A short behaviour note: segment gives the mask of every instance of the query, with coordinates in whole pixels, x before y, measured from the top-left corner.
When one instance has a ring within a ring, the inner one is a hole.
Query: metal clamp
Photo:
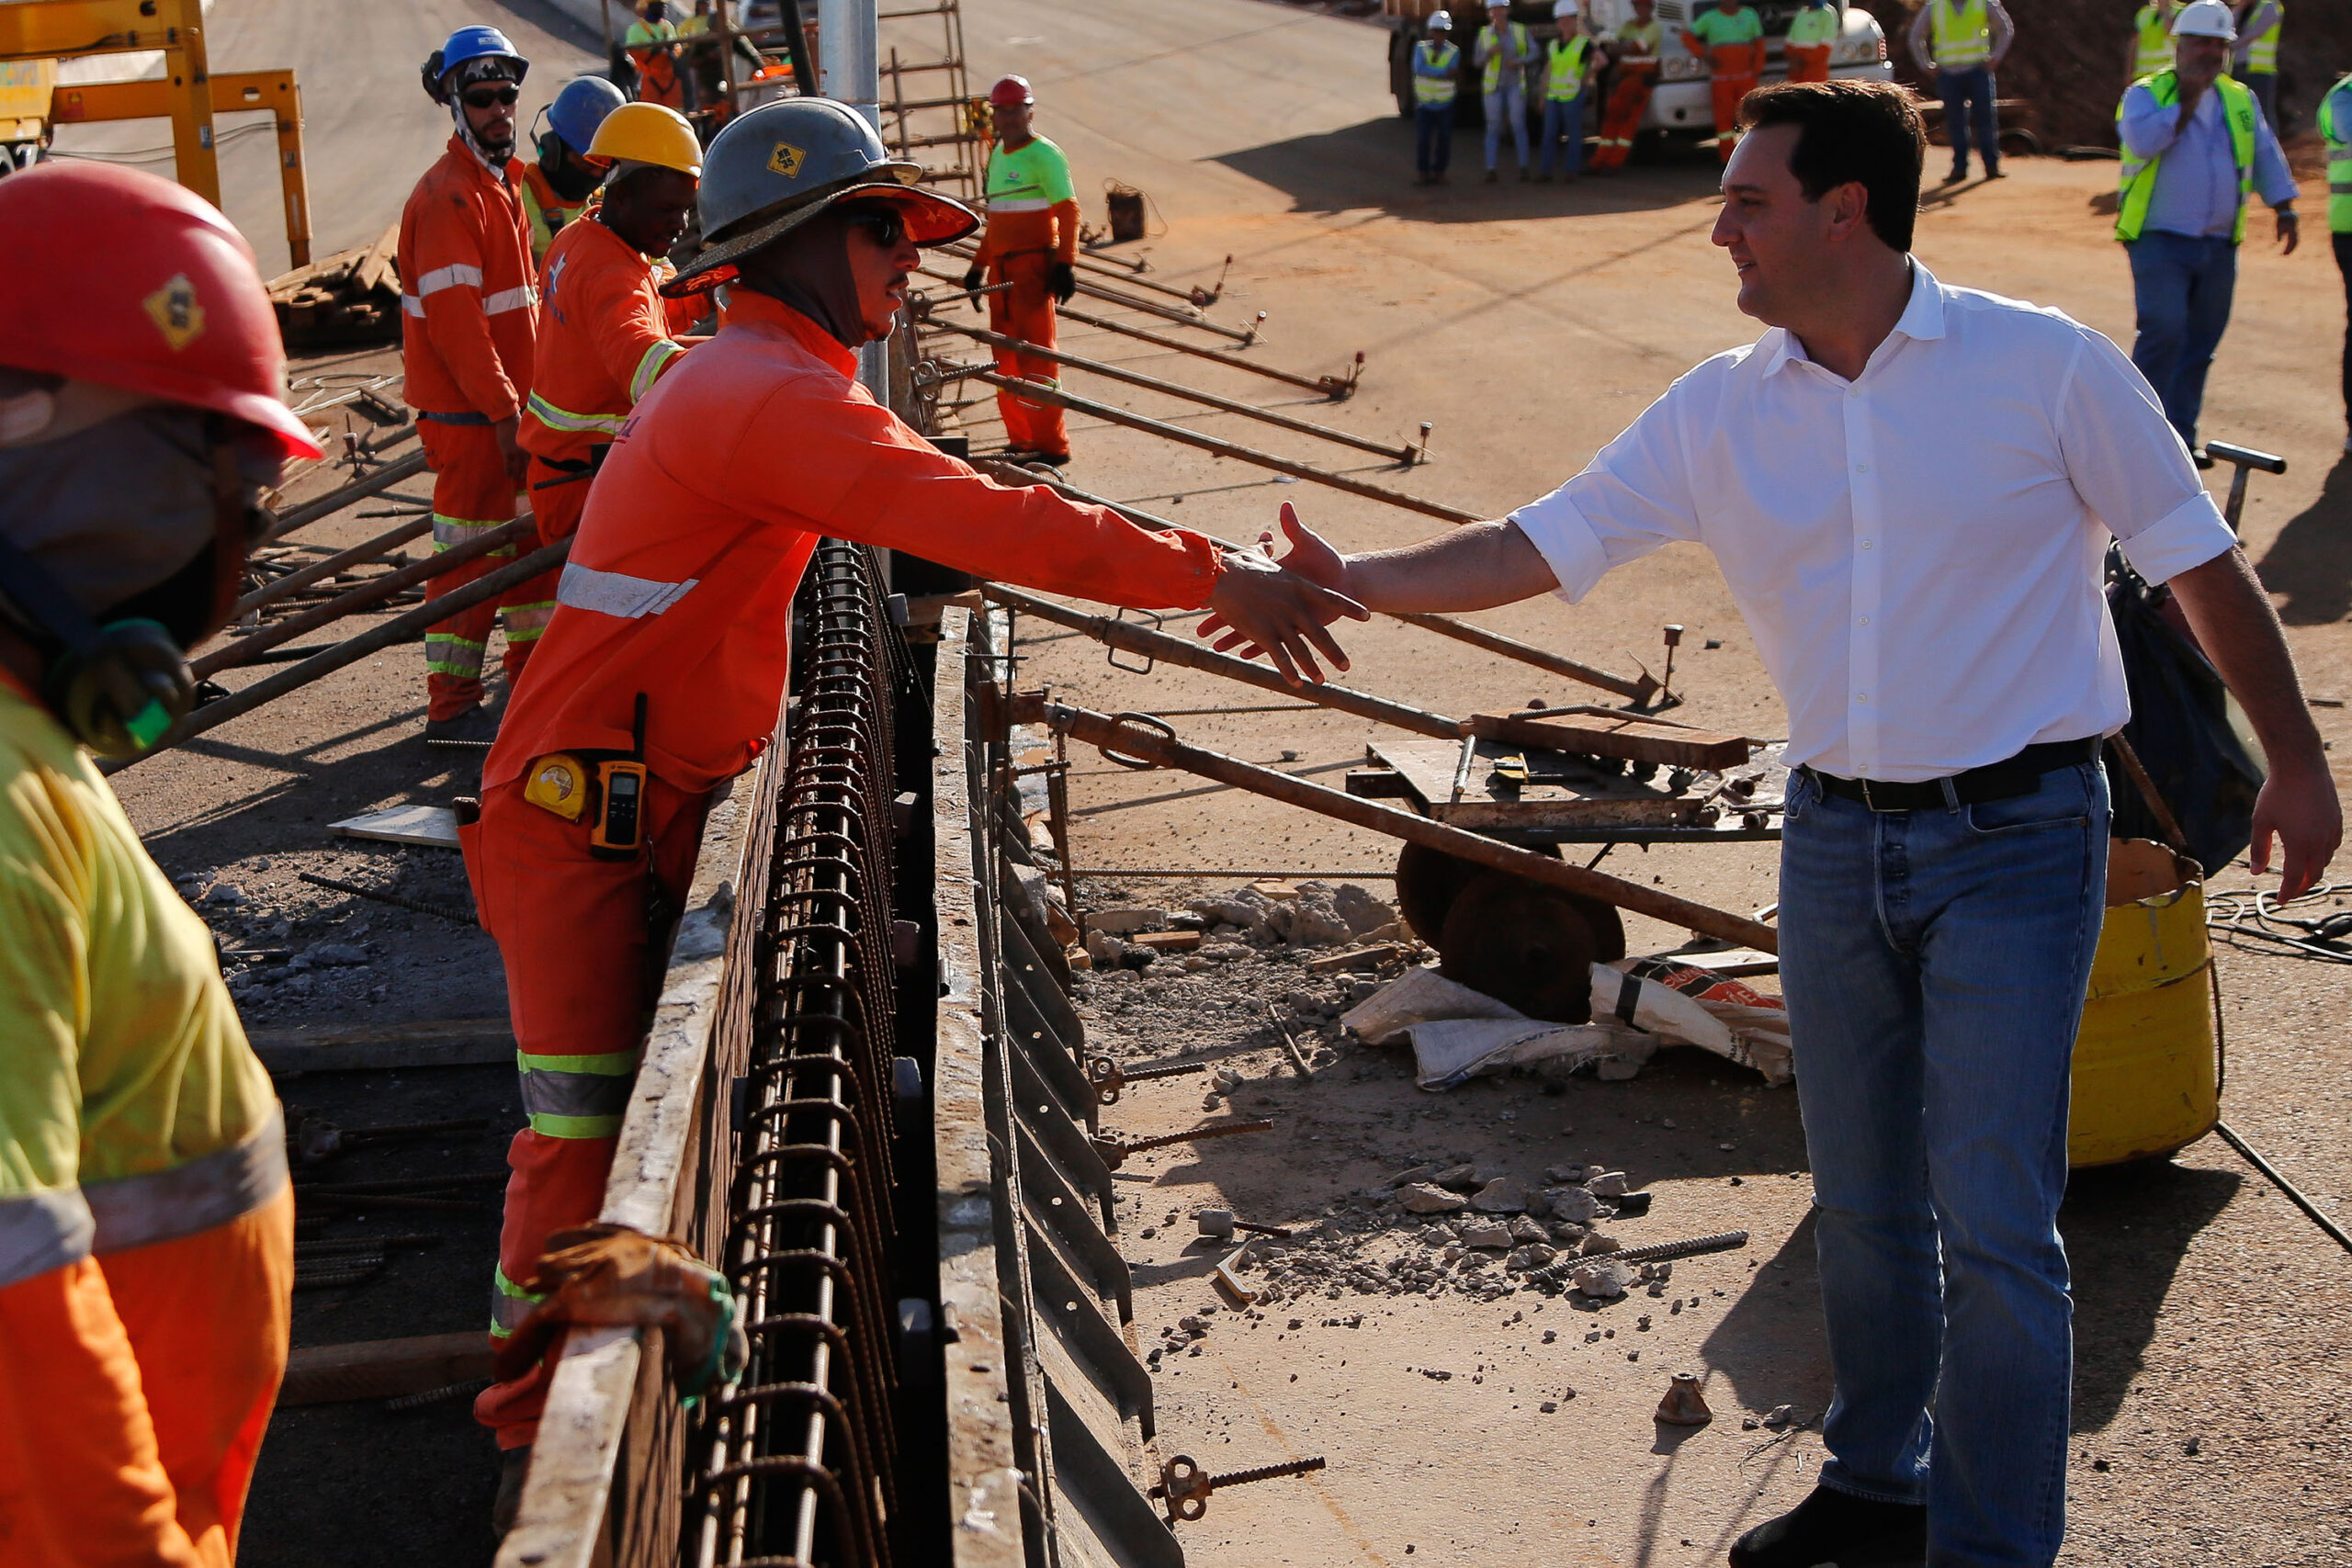
[[[1164,720],[1150,715],[1133,712],[1122,712],[1112,716],[1115,725],[1123,726],[1132,723],[1145,729],[1156,731],[1171,742],[1177,741],[1178,738],[1172,727]],[[1129,757],[1115,751],[1108,743],[1098,746],[1098,751],[1105,760],[1116,765],[1135,771],[1157,771],[1160,764],[1148,760]]]
[[[1117,659],[1118,648],[1114,645],[1106,645],[1106,660],[1112,668],[1126,672],[1148,675],[1155,670],[1155,660],[1148,652],[1144,657],[1144,661],[1140,666],[1123,664]],[[1165,617],[1154,612],[1139,610],[1136,614],[1150,622],[1150,630],[1159,631],[1164,628]],[[1112,619],[1123,622],[1127,619],[1130,611],[1121,606]]]

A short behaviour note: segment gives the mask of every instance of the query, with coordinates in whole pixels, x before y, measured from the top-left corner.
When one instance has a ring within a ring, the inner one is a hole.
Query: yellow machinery
[[[2210,1132],[2218,1119],[2219,1060],[2211,949],[2199,869],[2189,859],[2145,840],[2117,840],[2110,849],[2109,898],[2074,1058],[2069,1161],[2076,1168],[2166,1156]]]
[[[171,120],[176,177],[182,185],[217,205],[220,199],[213,117],[231,112],[266,111],[274,115],[289,254],[294,266],[309,264],[311,231],[300,92],[291,70],[211,74],[207,60],[201,0],[7,0],[0,5],[0,142],[44,144],[54,124],[155,118]],[[62,85],[57,84],[56,62],[81,56],[154,51],[165,57],[163,76],[143,80]]]

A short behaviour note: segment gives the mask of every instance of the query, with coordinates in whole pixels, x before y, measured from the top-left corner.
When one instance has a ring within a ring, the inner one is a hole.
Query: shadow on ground
[[[2352,453],[2338,460],[2310,506],[2288,522],[2256,569],[2264,584],[2272,593],[2285,596],[2278,610],[2283,622],[2296,626],[2326,625],[2344,620],[2352,611]]]
[[[2077,1432],[2102,1428],[2116,1416],[2130,1388],[2145,1365],[2146,1352],[2176,1273],[2191,1242],[2234,1196],[2244,1180],[2234,1172],[2185,1168],[2165,1160],[2078,1172],[2071,1181],[2059,1221],[2070,1257],[2075,1301],[2075,1377],[2074,1423]]]

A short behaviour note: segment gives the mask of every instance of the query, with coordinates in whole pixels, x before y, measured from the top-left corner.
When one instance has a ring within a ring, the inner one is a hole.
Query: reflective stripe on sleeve
[[[68,1187],[0,1199],[0,1290],[85,1258],[91,1253],[96,1228],[89,1206],[80,1188]]]
[[[549,429],[576,433],[588,432],[616,434],[625,421],[625,415],[601,415],[575,413],[554,405],[534,390],[526,399],[526,405],[533,416]]]
[[[414,295],[403,294],[401,298],[401,306],[404,313],[423,320],[425,314],[421,299]]]
[[[566,564],[560,579],[557,604],[628,619],[661,615],[675,604],[695,587],[699,579],[689,579],[681,583],[662,581],[594,570],[572,561]]]
[[[278,1194],[288,1179],[282,1114],[274,1106],[262,1126],[245,1139],[165,1170],[83,1186],[82,1191],[96,1226],[92,1251],[101,1255],[189,1235],[225,1224],[261,1206]]]
[[[538,296],[536,288],[526,285],[483,295],[482,305],[485,315],[503,313],[527,308],[537,303]]]
[[[670,361],[684,350],[683,344],[665,339],[649,347],[633,373],[628,385],[628,396],[632,404],[643,397]]]
[[[453,264],[424,273],[416,282],[415,296],[419,299],[451,287],[469,286],[478,289],[483,285],[483,273],[480,267],[464,264]]]

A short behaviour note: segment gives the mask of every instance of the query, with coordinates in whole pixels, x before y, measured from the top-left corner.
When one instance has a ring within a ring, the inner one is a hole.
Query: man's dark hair
[[[1913,237],[1926,149],[1923,123],[1907,90],[1892,83],[1837,80],[1827,82],[1776,85],[1749,93],[1742,102],[1739,119],[1742,130],[1792,124],[1800,130],[1789,167],[1809,200],[1818,200],[1832,188],[1859,182],[1866,191],[1866,219],[1874,234],[1897,253],[1907,253]]]

